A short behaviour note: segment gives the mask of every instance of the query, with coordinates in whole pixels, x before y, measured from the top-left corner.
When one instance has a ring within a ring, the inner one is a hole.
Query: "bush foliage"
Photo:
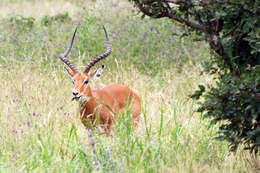
[[[68,12],[66,12],[64,13],[58,14],[54,16],[47,16],[49,15],[44,16],[41,20],[42,25],[47,26],[51,25],[56,22],[59,23],[68,23],[72,21],[71,17],[69,16]]]
[[[212,51],[212,55],[207,62],[203,62],[204,72],[214,75],[215,83],[211,84],[206,87],[202,85],[199,86],[200,90],[196,91],[191,97],[196,99],[203,98],[200,104],[199,112],[203,112],[204,117],[211,118],[212,124],[221,123],[217,139],[230,141],[231,151],[235,151],[240,144],[244,144],[244,148],[256,153],[259,151],[260,145],[260,16],[260,1],[252,0],[206,0],[202,1],[198,0],[130,0],[143,14],[143,16],[149,16],[153,18],[168,18],[175,22],[179,23],[184,29],[182,34],[185,36],[196,33],[196,40],[204,40],[208,42]]]

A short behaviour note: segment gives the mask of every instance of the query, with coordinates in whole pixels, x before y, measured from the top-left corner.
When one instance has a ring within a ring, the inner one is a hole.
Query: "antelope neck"
[[[82,102],[81,104],[80,102],[81,110],[81,115],[82,113],[84,117],[84,115],[89,115],[94,113],[95,112],[95,108],[99,105],[98,104],[94,97],[92,96],[90,99],[90,100]]]
[[[81,105],[87,109],[88,111],[92,111],[94,110],[89,110],[95,108],[98,104],[95,98],[92,93],[92,91],[90,87],[91,86],[89,86],[87,94],[83,95],[88,98],[87,99],[87,100],[82,102]]]

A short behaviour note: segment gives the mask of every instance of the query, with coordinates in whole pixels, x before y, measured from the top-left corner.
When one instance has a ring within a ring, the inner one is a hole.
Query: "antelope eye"
[[[88,83],[88,79],[87,79],[84,81],[84,85],[87,85]]]

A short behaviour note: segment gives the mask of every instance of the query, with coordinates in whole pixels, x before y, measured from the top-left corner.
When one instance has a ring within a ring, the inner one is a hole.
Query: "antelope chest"
[[[101,125],[110,124],[113,122],[113,114],[118,113],[118,106],[114,106],[114,104],[117,105],[116,102],[111,103],[113,104],[112,107],[107,103],[99,103],[95,101],[91,100],[89,102],[85,102],[80,104],[80,118],[83,124],[87,127],[96,126],[99,124]]]

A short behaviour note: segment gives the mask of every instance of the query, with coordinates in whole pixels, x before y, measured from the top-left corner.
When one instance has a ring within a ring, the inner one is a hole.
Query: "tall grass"
[[[216,127],[210,125],[208,120],[204,120],[199,114],[195,113],[196,103],[188,98],[198,84],[208,82],[212,80],[207,76],[201,76],[199,63],[209,56],[207,46],[203,43],[194,43],[189,39],[181,39],[173,34],[178,33],[178,27],[166,20],[159,20],[141,19],[126,1],[108,0],[110,1],[65,1],[74,5],[67,11],[72,19],[65,22],[55,21],[45,27],[41,21],[43,15],[37,16],[31,16],[36,19],[32,25],[28,25],[28,18],[13,16],[1,19],[0,32],[0,152],[0,172],[132,172],[250,172],[254,171],[250,163],[249,155],[239,150],[236,154],[228,153],[228,143],[215,141]],[[99,135],[94,130],[93,137],[96,154],[93,154],[93,149],[89,141],[89,134],[80,121],[78,111],[78,104],[71,101],[71,94],[72,84],[58,57],[66,48],[74,30],[79,21],[80,26],[74,46],[69,58],[79,67],[83,68],[94,56],[104,51],[104,34],[100,26],[104,24],[108,30],[112,45],[112,55],[102,62],[106,67],[101,79],[90,85],[94,88],[99,88],[113,83],[126,84],[136,92],[142,98],[142,117],[138,127],[135,131],[131,126],[130,119],[130,109],[120,115],[115,124],[111,137]],[[29,10],[33,11],[37,1],[26,1]],[[18,6],[25,1],[4,1],[6,4]],[[76,17],[72,11],[78,9]],[[92,164],[97,157],[97,164]],[[46,1],[51,4],[56,1]]]

